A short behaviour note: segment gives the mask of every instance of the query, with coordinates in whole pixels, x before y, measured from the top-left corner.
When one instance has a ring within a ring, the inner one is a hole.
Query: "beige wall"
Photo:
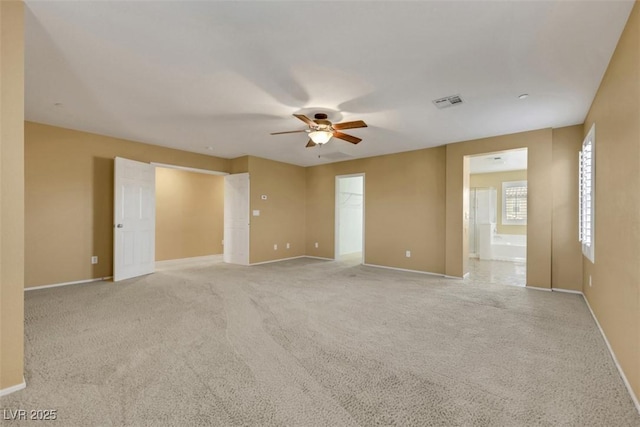
[[[445,176],[445,147],[428,149],[330,164],[307,168],[307,196],[306,201],[307,223],[307,241],[306,254],[333,259],[335,250],[335,176],[365,172],[365,263],[444,274]],[[411,250],[412,258],[405,258],[405,250]],[[320,243],[318,248],[313,247],[315,242]]]
[[[305,200],[306,196],[305,179],[305,168],[275,161],[249,156],[247,162],[248,170],[250,177],[250,210],[260,210],[260,216],[251,216],[250,237],[250,263],[256,263],[305,255]],[[261,195],[267,195],[266,201],[261,199]],[[290,243],[290,248],[286,249],[286,243]],[[278,249],[274,250],[276,244]]]
[[[19,1],[0,1],[0,198],[0,390],[15,386],[23,382],[23,347],[24,297],[23,293],[24,281],[24,173],[23,146],[24,140],[24,44],[23,3]]]
[[[512,181],[527,181],[527,170],[522,170],[518,171],[508,171],[477,174],[470,174],[470,180],[469,187],[492,187],[496,189],[497,195],[496,207],[497,211],[497,232],[500,234],[515,234],[526,235],[526,225],[502,225],[502,183]]]
[[[584,292],[609,341],[616,356],[636,394],[640,397],[640,6],[637,1],[626,26],[587,117],[583,131],[583,137],[595,122],[595,264],[584,258]],[[592,286],[587,285],[590,276],[592,280]]]
[[[118,156],[140,161],[164,163],[210,170],[228,171],[229,160],[61,128],[28,122],[25,125],[25,132],[26,260],[25,278],[27,287],[112,276],[113,230],[113,181],[114,157]],[[94,255],[99,257],[98,265],[91,265],[90,259]]]
[[[224,177],[166,168],[156,168],[156,260],[159,261],[219,254],[223,252],[222,240],[223,236],[224,212]]]
[[[230,160],[230,174],[246,173],[248,172],[249,162],[249,156],[243,156]]]
[[[334,187],[336,175],[366,172],[366,263],[459,275],[466,273],[466,211],[465,156],[522,147],[529,148],[529,209],[527,285],[578,289],[576,247],[570,236],[575,228],[575,164],[576,129],[541,130],[459,143],[437,148],[306,168],[250,157],[232,161],[32,123],[25,123],[25,217],[22,212],[23,19],[22,2],[0,2],[0,89],[0,232],[0,389],[22,382],[23,334],[23,271],[29,287],[112,275],[113,156],[224,171],[251,172],[251,208],[261,210],[261,217],[252,217],[251,263],[303,254],[334,257]],[[584,291],[622,367],[636,394],[640,394],[640,215],[640,10],[636,4],[585,122],[582,135],[596,122],[596,264],[584,260]],[[23,269],[22,228],[25,223],[26,265]],[[100,264],[91,266],[90,256],[99,255]],[[293,244],[289,253],[283,249],[285,242]],[[406,249],[412,250],[412,258],[403,257]],[[269,195],[266,201],[260,199],[261,194]],[[586,284],[591,276],[593,287]]]
[[[578,240],[578,155],[582,142],[582,125],[553,129],[553,166],[552,170],[553,182],[553,215],[552,238],[552,287],[577,291],[582,291],[582,263],[581,246]]]
[[[446,145],[446,275],[461,277],[468,271],[468,225],[464,218],[468,217],[468,208],[462,204],[469,198],[463,181],[465,177],[464,168],[465,156],[521,148],[528,148],[528,214],[527,237],[527,286],[551,288],[551,247],[553,199],[551,190],[552,184],[551,166],[552,162],[552,129],[543,129],[534,131],[488,138]]]

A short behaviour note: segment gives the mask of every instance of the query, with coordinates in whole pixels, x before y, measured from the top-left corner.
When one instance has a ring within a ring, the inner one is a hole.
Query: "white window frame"
[[[527,225],[527,214],[525,213],[525,219],[507,219],[507,189],[514,187],[527,187],[527,180],[521,181],[510,181],[502,182],[502,217],[501,221],[502,225]]]
[[[579,153],[579,240],[582,244],[582,253],[586,257],[593,263],[595,262],[595,164],[595,124],[593,124],[586,136],[583,142],[581,151]]]

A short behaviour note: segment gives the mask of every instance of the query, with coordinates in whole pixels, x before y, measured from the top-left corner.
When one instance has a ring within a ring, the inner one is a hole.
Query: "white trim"
[[[302,257],[308,258],[322,260],[331,261],[335,261],[335,259],[333,258],[322,257],[316,256],[305,255]]]
[[[596,140],[595,135],[595,123],[593,123],[582,144],[580,154],[579,195],[579,240],[581,243],[583,255],[588,258],[591,263],[595,263],[595,211],[596,197],[595,193],[596,181],[596,170],[595,147]],[[589,240],[588,244],[583,242],[583,233],[585,226],[585,222],[584,217],[585,213],[584,204],[584,198],[587,193],[585,190],[585,177],[586,175],[584,161],[584,153],[587,145],[590,145],[590,152],[591,158],[589,180],[590,185],[588,194],[591,203],[589,211],[590,220],[588,225],[589,235]]]
[[[550,289],[554,292],[557,292],[582,295],[584,294],[580,291],[566,289],[560,288],[552,288]]]
[[[201,173],[204,174],[221,176],[230,175],[226,172],[215,171],[203,169],[194,168],[168,164],[152,162],[150,164],[157,167],[167,168],[172,169],[176,169],[189,172]]]
[[[447,278],[461,279],[460,277],[450,276],[445,275],[441,273],[436,273],[424,271],[408,269],[394,267],[388,266],[378,265],[365,263],[361,265],[371,267],[380,268],[393,270],[407,272],[416,273]]]
[[[468,272],[464,274],[462,278],[465,279],[469,278],[470,274],[470,272]]]
[[[306,255],[299,255],[301,256],[297,256],[279,259],[248,264],[251,266],[267,264],[274,263],[282,261],[291,260],[295,259],[306,258],[322,260],[331,261],[335,261],[335,259],[331,258],[322,257]]]
[[[559,292],[582,295],[587,307],[588,308],[595,323],[598,328],[610,354],[627,390],[638,413],[640,414],[640,402],[638,398],[635,394],[621,366],[618,361],[612,348],[593,310],[592,309],[584,292],[558,288],[549,289],[532,287],[527,286],[527,288],[538,290]]]
[[[95,282],[110,280],[114,276],[108,276],[106,277],[98,278],[82,280],[46,285],[31,287],[25,287],[23,291],[30,291],[50,288],[59,287],[78,284],[83,284]]]
[[[530,289],[540,291],[551,292],[552,290],[552,288],[547,288],[537,287],[526,285],[525,286],[526,289]]]
[[[5,396],[7,395],[26,388],[26,382],[23,376],[23,380],[22,383],[12,386],[8,387],[4,389],[0,390],[0,397]]]
[[[603,338],[611,356],[624,383],[628,391],[638,413],[640,414],[640,403],[631,386],[615,355],[611,346],[595,314],[590,305],[586,295],[582,294],[585,302]]]
[[[222,261],[222,254],[218,254],[214,255],[210,255],[177,259],[158,261],[155,262],[155,266],[157,270],[162,269],[173,267],[183,266],[189,264],[205,262],[211,262]]]
[[[254,263],[250,263],[249,266],[268,264],[283,261],[296,259],[305,257],[305,255],[300,255],[302,256],[297,256],[285,258],[278,259],[260,262]]]

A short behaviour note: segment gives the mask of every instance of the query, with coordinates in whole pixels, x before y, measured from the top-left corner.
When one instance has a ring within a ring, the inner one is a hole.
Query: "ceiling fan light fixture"
[[[309,133],[309,136],[312,141],[317,144],[324,144],[328,142],[331,138],[332,136],[332,132],[327,131],[323,130],[316,130]]]

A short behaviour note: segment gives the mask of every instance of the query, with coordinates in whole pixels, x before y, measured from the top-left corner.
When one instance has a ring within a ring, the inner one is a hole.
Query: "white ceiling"
[[[522,149],[510,150],[485,154],[470,156],[470,161],[469,172],[472,174],[498,172],[506,171],[525,170],[527,169],[527,158],[528,150],[524,148]]]
[[[44,123],[228,158],[249,154],[304,166],[430,147],[452,142],[549,127],[582,124],[632,7],[634,0],[616,1],[335,1],[228,1],[165,2],[161,1],[26,1],[26,120]],[[305,125],[290,115],[299,112],[311,114],[326,110],[335,121],[364,119],[370,127],[346,132],[364,139],[358,146],[334,139],[324,146],[305,150],[306,134],[270,136],[270,132],[303,129]],[[431,100],[460,93],[465,104],[438,111]],[[522,101],[516,97],[523,93],[531,95]]]

